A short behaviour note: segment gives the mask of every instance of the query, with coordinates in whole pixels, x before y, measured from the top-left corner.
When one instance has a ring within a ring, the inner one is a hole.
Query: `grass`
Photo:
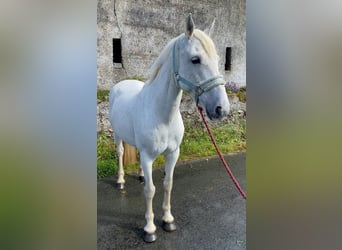
[[[215,155],[216,153],[215,149],[211,142],[204,126],[200,121],[185,121],[185,134],[180,149],[180,156],[178,161],[182,161],[206,157]],[[221,126],[216,126],[212,127],[212,131],[221,151],[225,154],[232,152],[241,151],[246,149],[246,129],[245,124],[235,117],[228,123]],[[113,139],[108,136],[106,136],[104,132],[99,132],[97,140],[97,147],[98,159],[97,157],[98,167],[97,176],[100,178],[117,174],[117,159]],[[164,158],[160,155],[155,161],[153,166],[156,167],[164,164]],[[138,163],[125,167],[125,171],[129,172],[138,170]]]
[[[184,136],[183,141],[180,148],[180,160],[188,160],[215,155],[216,153],[215,149],[203,124],[200,122],[187,121],[185,124],[185,132]],[[212,130],[215,139],[222,153],[226,153],[240,151],[246,149],[246,129],[244,123],[236,122],[231,122],[221,126],[213,127]]]
[[[97,177],[100,178],[113,175],[117,173],[118,169],[118,161],[117,156],[115,150],[115,145],[113,139],[107,136],[106,135],[102,130],[97,136]]]
[[[110,91],[109,90],[101,89],[97,89],[97,99],[102,101],[106,101],[106,100],[108,97]]]
[[[229,89],[226,89],[227,94],[232,94],[238,96],[238,97],[240,101],[241,102],[246,103],[246,87],[241,87],[243,88],[239,88],[237,91],[233,91]]]
[[[135,75],[131,77],[127,77],[127,79],[137,80],[140,81],[145,82],[145,79],[141,76],[140,76]]]
[[[246,103],[246,87],[243,87],[239,89],[237,93],[237,95],[239,98],[240,102],[242,102]]]

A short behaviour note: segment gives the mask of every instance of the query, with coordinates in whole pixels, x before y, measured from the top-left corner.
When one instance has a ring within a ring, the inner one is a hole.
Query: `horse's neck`
[[[152,102],[151,109],[153,106],[153,110],[156,114],[160,114],[160,118],[167,123],[173,119],[175,115],[178,115],[182,95],[182,91],[176,85],[170,70],[171,62],[169,61],[163,64],[156,77],[149,85],[149,97],[151,98],[150,102]]]

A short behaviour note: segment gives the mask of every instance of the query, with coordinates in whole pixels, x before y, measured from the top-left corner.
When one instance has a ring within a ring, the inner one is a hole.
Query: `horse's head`
[[[179,87],[190,94],[195,101],[197,105],[202,107],[206,112],[209,118],[212,119],[221,118],[229,113],[230,107],[224,85],[225,82],[219,73],[218,66],[218,58],[213,41],[208,35],[198,29],[194,29],[194,23],[190,13],[186,21],[186,30],[184,35],[179,37],[176,41],[173,48],[173,69],[175,77]],[[211,31],[213,26],[212,24]]]

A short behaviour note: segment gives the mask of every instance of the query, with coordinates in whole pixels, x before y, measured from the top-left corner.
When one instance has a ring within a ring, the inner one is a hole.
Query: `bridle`
[[[182,89],[180,86],[180,82],[184,83],[186,85],[191,89],[189,90],[195,90],[195,94],[194,98],[196,102],[196,105],[198,105],[200,95],[219,85],[223,85],[226,83],[225,82],[222,75],[217,75],[206,80],[200,82],[196,82],[196,83],[190,81],[179,75],[179,53],[175,53],[178,46],[178,41],[180,38],[175,41],[173,48],[173,73],[175,80],[176,83],[179,88]]]

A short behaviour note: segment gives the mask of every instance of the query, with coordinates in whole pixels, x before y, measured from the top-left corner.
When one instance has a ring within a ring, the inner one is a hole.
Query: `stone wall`
[[[211,24],[216,17],[215,31],[213,37],[220,59],[220,72],[224,75],[226,80],[235,82],[241,86],[246,86],[246,26],[246,0],[201,0],[197,1],[183,0],[170,0],[166,1],[158,0],[98,0],[98,10],[97,19],[98,31],[97,52],[98,56],[97,83],[99,88],[108,89],[117,82],[128,77],[137,76],[147,78],[149,69],[154,61],[168,41],[184,32],[184,21],[188,13],[192,13],[196,27],[203,30]],[[122,52],[122,64],[113,63],[113,38],[121,38]],[[226,47],[232,47],[232,66],[231,71],[224,71]]]

